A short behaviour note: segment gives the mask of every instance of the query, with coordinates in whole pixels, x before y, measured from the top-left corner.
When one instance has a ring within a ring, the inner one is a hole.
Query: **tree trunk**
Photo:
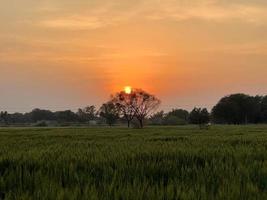
[[[143,119],[139,119],[140,127],[141,128],[145,127],[143,125]]]
[[[127,125],[129,129],[130,127],[130,120],[127,120]]]

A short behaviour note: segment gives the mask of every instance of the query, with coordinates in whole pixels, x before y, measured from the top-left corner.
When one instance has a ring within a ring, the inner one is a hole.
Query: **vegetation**
[[[190,114],[189,117],[189,119],[192,124],[196,124],[200,126],[201,126],[208,123],[210,120],[210,116],[208,111],[206,110],[208,109],[194,108]]]
[[[134,96],[132,92],[127,93],[123,91],[116,94],[112,97],[112,101],[114,104],[118,109],[118,110],[120,117],[124,118],[127,122],[127,127],[129,128],[131,124],[132,121],[134,120],[136,111],[133,105],[134,101]]]
[[[113,104],[113,119],[106,119],[107,115],[103,115],[103,108],[104,104],[98,112],[96,106],[88,106],[82,109],[78,109],[76,113],[70,110],[53,112],[48,110],[36,109],[28,113],[15,113],[11,114],[6,112],[0,112],[0,125],[8,126],[21,125],[26,126],[30,125],[37,126],[38,124],[50,126],[63,126],[77,124],[83,125],[85,124],[101,124],[111,122],[111,126],[115,123],[122,124],[126,124],[129,128],[131,124],[134,127],[143,127],[144,124],[153,125],[180,125],[206,123],[210,122],[217,124],[262,124],[267,123],[267,96],[255,96],[255,97],[243,94],[235,94],[223,97],[213,108],[210,114],[206,108],[197,108],[189,112],[183,109],[174,109],[166,113],[162,111],[154,113],[158,107],[160,102],[156,97],[141,90],[133,90],[131,93],[121,92],[114,95],[108,103],[109,105]],[[201,120],[197,115],[202,116]],[[199,110],[201,112],[197,114]]]
[[[100,115],[100,117],[103,117],[106,121],[106,123],[110,126],[114,125],[119,116],[117,109],[114,103],[110,101],[111,102],[108,102],[102,105],[99,111]]]
[[[63,128],[53,129],[49,128],[7,129],[0,129],[0,196],[6,199],[95,199],[154,199],[245,199],[267,199],[267,126],[215,126],[208,130],[202,130],[192,126],[183,126],[181,127],[149,127],[145,129],[107,128],[95,128],[85,129]]]
[[[97,118],[97,114],[96,107],[94,106],[88,106],[82,109],[79,108],[77,113],[79,121],[82,122],[87,122],[91,120],[95,120]]]
[[[221,99],[215,107],[213,108],[212,113],[213,118],[214,122],[218,123],[235,124],[261,123],[266,123],[267,121],[267,96],[255,96],[255,97],[243,94],[232,94],[234,95],[227,96]]]
[[[139,128],[143,128],[144,124],[144,120],[157,109],[160,104],[160,100],[155,97],[155,96],[148,93],[140,89],[135,89],[128,93],[127,92],[123,91],[115,95],[112,99],[113,104],[118,108],[119,115],[123,115],[121,116],[124,117],[127,122],[128,127],[130,127],[130,124],[133,119],[136,119],[139,123]]]

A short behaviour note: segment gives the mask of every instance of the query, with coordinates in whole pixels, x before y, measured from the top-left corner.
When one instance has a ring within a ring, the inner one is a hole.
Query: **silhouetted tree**
[[[17,123],[23,124],[24,123],[30,123],[31,120],[27,118],[27,115],[25,114],[19,113],[15,113],[13,114],[9,114],[9,119],[8,117],[9,123],[13,124],[12,123],[16,124]]]
[[[212,112],[213,120],[217,123],[239,124],[255,123],[259,123],[261,120],[261,107],[262,97],[258,96],[254,97],[244,94],[235,94],[228,96],[224,97],[216,104],[212,110]]]
[[[117,108],[115,104],[111,101],[108,102],[104,104],[100,107],[99,112],[100,117],[103,117],[106,121],[106,123],[110,126],[114,125],[119,117],[119,113]]]
[[[136,112],[136,108],[134,107],[135,103],[134,105],[136,94],[133,92],[129,94],[128,94],[123,91],[118,93],[114,96],[113,96],[111,101],[112,101],[117,108],[121,116],[124,117],[127,122],[128,129],[130,126],[131,121],[134,119]]]
[[[153,125],[163,125],[164,121],[164,117],[165,117],[164,111],[159,111],[161,112],[158,112],[153,115],[149,118],[150,123]]]
[[[201,109],[203,108],[194,108],[191,112],[189,116],[189,119],[190,123],[194,124],[198,124],[200,127],[204,124],[207,124],[210,120],[210,116],[208,110],[205,108]]]
[[[30,114],[31,118],[33,122],[36,122],[44,120],[54,120],[55,118],[55,117],[54,113],[48,110],[34,109]]]
[[[77,116],[78,114],[79,121],[84,122],[88,122],[88,121],[96,119],[97,115],[96,107],[94,106],[88,106],[82,109],[78,109]]]
[[[140,127],[141,128],[145,127],[144,126],[144,119],[152,113],[158,108],[160,104],[160,100],[155,97],[155,96],[148,93],[140,89],[134,89],[132,93],[132,106],[135,112],[135,116],[138,121],[139,121]]]
[[[8,124],[8,121],[9,115],[7,111],[2,112],[4,111],[2,111],[0,114],[0,120],[4,122],[6,124]]]
[[[188,123],[189,113],[188,111],[181,109],[173,109],[173,110],[166,114],[165,118],[164,119],[164,124],[167,125],[183,125]]]
[[[163,124],[166,125],[184,125],[188,124],[188,121],[185,121],[185,120],[173,115],[167,115],[164,117]]]
[[[65,110],[67,111],[61,111],[55,112],[55,116],[57,121],[60,122],[76,122],[78,121],[78,117],[75,113],[70,110]]]
[[[185,120],[183,121],[188,121],[189,116],[189,112],[187,110],[179,109],[174,109],[168,113],[166,114],[170,116],[175,116],[179,118]]]
[[[267,121],[267,96],[263,96],[265,97],[262,97],[261,104],[261,122],[262,122],[266,123]]]

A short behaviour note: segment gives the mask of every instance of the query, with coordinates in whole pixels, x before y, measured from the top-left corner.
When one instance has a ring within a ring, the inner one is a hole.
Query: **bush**
[[[187,123],[185,120],[175,116],[166,116],[164,119],[163,124],[166,125],[186,125]]]

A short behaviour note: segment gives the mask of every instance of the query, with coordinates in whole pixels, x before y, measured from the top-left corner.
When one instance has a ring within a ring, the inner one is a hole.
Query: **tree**
[[[254,97],[244,94],[234,94],[222,98],[214,107],[212,110],[212,114],[213,118],[216,123],[238,124],[256,123],[259,123],[261,120],[261,107],[262,97],[258,96]]]
[[[155,96],[148,93],[140,89],[135,89],[132,93],[132,99],[131,103],[133,108],[135,112],[135,116],[138,121],[139,121],[140,127],[141,128],[145,127],[144,126],[144,119],[152,113],[158,108],[160,104],[160,100],[155,97]]]
[[[33,122],[36,122],[44,120],[54,120],[55,118],[54,113],[48,110],[34,109],[30,114],[31,118]]]
[[[25,114],[19,113],[12,113],[14,114],[9,114],[9,122],[12,123],[26,123],[30,121],[27,119]]]
[[[261,104],[261,122],[262,122],[266,123],[267,121],[267,96],[263,96],[265,97],[262,97]]]
[[[78,114],[79,120],[79,121],[84,122],[88,122],[88,121],[96,119],[97,113],[96,115],[97,111],[96,113],[96,107],[94,106],[88,106],[82,109],[78,109],[77,116]]]
[[[55,112],[55,116],[57,121],[60,122],[76,122],[78,121],[78,117],[75,113],[70,110],[65,110],[67,111],[61,111]]]
[[[1,120],[6,124],[8,124],[8,120],[9,116],[8,112],[4,111],[6,112],[1,112],[0,115],[0,120]]]
[[[136,96],[134,92],[132,92],[129,94],[128,95],[127,93],[123,91],[118,93],[114,96],[113,96],[111,101],[113,102],[113,103],[117,108],[120,114],[124,117],[127,122],[128,129],[130,126],[131,121],[134,119],[136,112],[136,108],[135,110],[134,104],[135,98]]]
[[[149,118],[150,123],[153,125],[163,125],[164,121],[164,117],[165,117],[164,111],[159,111],[161,112],[158,112],[153,115]]]
[[[194,124],[198,124],[200,127],[204,124],[207,124],[210,120],[210,116],[208,110],[205,108],[201,109],[203,108],[194,108],[191,112],[189,116],[189,119],[190,123]]]
[[[167,114],[164,119],[164,124],[169,125],[184,125],[188,123],[189,113],[188,111],[181,109],[174,109],[168,113]]]
[[[179,109],[174,109],[168,113],[166,114],[170,116],[175,116],[179,118],[185,120],[183,121],[187,121],[189,116],[189,112],[187,110]]]
[[[99,112],[100,117],[106,118],[105,119],[107,124],[110,126],[114,125],[116,121],[119,117],[119,113],[117,108],[115,104],[111,101],[108,102],[104,104],[100,107]]]
[[[97,114],[96,108],[93,104],[92,106],[88,106],[84,108],[84,112],[85,112],[89,120],[94,120],[96,117],[96,112]]]
[[[185,120],[173,115],[168,115],[164,117],[164,119],[163,124],[166,125],[185,125],[189,123],[186,121]]]

